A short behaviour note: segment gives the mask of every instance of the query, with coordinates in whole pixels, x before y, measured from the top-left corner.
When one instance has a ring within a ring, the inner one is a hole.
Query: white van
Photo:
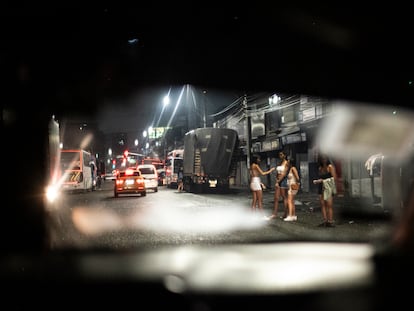
[[[138,168],[144,178],[147,191],[148,190],[152,190],[155,192],[159,191],[158,190],[158,175],[156,167],[152,164],[141,164],[136,168]]]

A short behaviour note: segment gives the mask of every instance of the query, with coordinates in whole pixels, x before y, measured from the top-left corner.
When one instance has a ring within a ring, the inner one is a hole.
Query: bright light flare
[[[169,95],[165,95],[163,99],[163,105],[165,106],[169,104],[170,102],[170,100]]]
[[[141,228],[154,231],[168,233],[216,233],[232,231],[232,230],[253,229],[266,225],[265,219],[254,214],[248,209],[241,209],[240,207],[222,206],[211,207],[207,209],[201,209],[197,212],[191,211],[187,211],[179,206],[175,207],[171,206],[166,209],[163,207],[149,209],[130,215],[128,219],[129,227],[136,228]]]
[[[414,147],[414,128],[413,124],[414,116],[412,112],[407,111],[396,114],[390,108],[360,103],[338,101],[333,103],[334,110],[332,114],[323,121],[319,129],[317,141],[320,142],[321,151],[332,156],[342,157],[347,154],[354,159],[367,159],[370,155],[380,153],[393,158],[395,163],[399,163],[403,162],[413,153]]]
[[[312,242],[290,242],[284,243],[213,245],[206,247],[194,245],[189,245],[172,248],[160,249],[137,255],[133,255],[123,262],[122,268],[114,267],[123,271],[128,271],[128,276],[145,277],[146,279],[163,280],[165,287],[172,292],[179,293],[187,292],[230,294],[271,294],[315,293],[343,289],[371,286],[375,280],[375,269],[372,258],[375,254],[374,246],[367,244]],[[89,258],[83,262],[83,268],[90,273],[99,276],[103,267],[113,267],[105,264],[111,258],[94,256]]]
[[[46,199],[48,203],[54,203],[59,196],[60,192],[59,193],[59,188],[55,183],[54,185],[50,185],[46,187],[46,194],[45,192]]]
[[[97,235],[106,232],[114,230],[120,230],[123,226],[123,219],[117,215],[113,212],[106,210],[105,211],[98,208],[80,207],[76,207],[73,209],[72,218],[73,222],[78,230],[82,233],[88,235]]]
[[[371,258],[373,254],[373,248],[369,245],[365,245],[325,243],[286,243],[288,244],[250,245],[243,245],[240,249],[237,245],[216,251],[215,256],[204,256],[197,259],[197,266],[183,274],[187,287],[198,291],[244,293],[277,293],[310,292],[320,289],[329,290],[335,288],[343,288],[368,285],[373,279],[373,270]]]
[[[45,196],[46,202],[49,205],[56,202],[56,200],[60,197],[64,181],[68,179],[69,171],[75,166],[74,161],[69,168],[67,172],[66,170],[59,179],[57,176],[59,175],[59,166],[57,163],[52,176],[53,176],[51,181],[49,185],[46,187],[45,192]],[[59,163],[60,161],[60,157],[58,161]]]
[[[228,232],[235,230],[254,230],[267,224],[266,220],[245,207],[235,206],[221,206],[211,207],[197,211],[187,209],[182,206],[173,206],[145,209],[139,210],[134,213],[127,216],[123,216],[100,208],[73,208],[73,219],[75,226],[80,232],[91,235],[96,235],[103,234],[109,231],[126,230],[148,230],[161,233],[174,234],[178,233],[209,234]]]

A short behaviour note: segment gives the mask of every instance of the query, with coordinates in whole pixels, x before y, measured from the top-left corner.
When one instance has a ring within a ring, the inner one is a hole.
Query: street
[[[117,250],[144,247],[154,248],[167,245],[202,244],[221,244],[295,241],[328,241],[381,243],[389,238],[390,221],[374,219],[356,219],[341,217],[339,212],[340,206],[335,207],[337,225],[333,228],[320,228],[321,216],[316,195],[310,194],[297,194],[296,213],[298,218],[296,222],[285,222],[281,219],[265,220],[262,214],[251,212],[251,193],[245,189],[234,189],[230,194],[197,194],[182,192],[160,186],[158,192],[148,191],[146,196],[134,195],[121,195],[116,199],[113,194],[113,181],[107,181],[96,191],[81,193],[67,193],[55,204],[49,208],[50,222],[50,243],[52,249],[77,248],[100,248]],[[264,215],[271,215],[273,207],[273,191],[266,190],[263,194]],[[280,201],[278,216],[283,215],[283,205]]]

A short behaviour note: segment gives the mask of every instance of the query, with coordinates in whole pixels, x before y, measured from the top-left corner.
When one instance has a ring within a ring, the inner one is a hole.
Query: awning
[[[286,136],[286,135],[294,133],[301,131],[300,130],[299,126],[295,125],[296,126],[287,127],[283,127],[282,126],[281,131],[278,135],[278,137]]]

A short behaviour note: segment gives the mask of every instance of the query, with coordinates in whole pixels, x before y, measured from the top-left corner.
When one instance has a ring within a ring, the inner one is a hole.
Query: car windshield
[[[414,132],[411,122],[413,115],[410,110],[399,107],[349,101],[310,96],[301,94],[259,93],[251,92],[234,99],[221,93],[221,101],[201,108],[201,115],[189,114],[183,119],[168,115],[175,110],[199,109],[194,96],[184,101],[179,97],[181,91],[192,92],[206,98],[210,93],[202,93],[197,86],[185,85],[181,87],[167,87],[173,107],[160,107],[154,110],[154,119],[160,119],[160,129],[165,116],[172,120],[162,137],[154,133],[140,121],[135,131],[127,132],[110,131],[104,127],[127,123],[140,116],[129,113],[121,116],[105,107],[93,115],[95,127],[90,126],[88,134],[93,133],[96,157],[111,164],[112,158],[108,150],[136,149],[144,154],[158,157],[180,144],[184,150],[184,158],[173,161],[167,158],[166,186],[141,200],[125,201],[107,200],[113,198],[113,180],[101,180],[98,192],[89,192],[79,195],[58,194],[58,201],[47,201],[52,216],[61,219],[63,211],[79,209],[78,217],[65,219],[74,227],[69,231],[53,227],[51,234],[55,248],[73,247],[89,238],[93,241],[103,239],[109,248],[119,248],[117,242],[106,238],[107,234],[116,232],[123,237],[126,229],[139,232],[144,229],[159,231],[159,241],[153,238],[129,239],[122,247],[133,248],[149,244],[169,245],[178,236],[187,236],[182,243],[196,243],[234,243],[242,238],[245,243],[269,241],[301,241],[305,240],[380,243],[390,238],[391,225],[407,202],[410,187],[400,181],[412,179],[411,161]],[[249,172],[257,155],[262,160],[257,164],[264,175],[258,175],[262,186],[260,199],[256,201]],[[293,192],[288,184],[282,185],[284,177],[286,181],[292,173],[291,167],[296,169],[299,189]],[[117,226],[99,224],[100,231],[93,229],[104,214],[113,218]],[[289,170],[280,174],[276,169],[282,165],[286,155]],[[59,137],[64,145],[67,138],[80,134],[67,131]],[[155,169],[139,165],[140,174],[153,174]],[[88,197],[88,212],[78,206],[78,201]],[[182,178],[184,196],[174,196]],[[333,190],[324,181],[327,176],[334,177]],[[129,214],[117,214],[112,212],[130,206]],[[136,106],[124,105],[124,109],[135,110]],[[204,128],[204,111],[208,122]],[[333,231],[326,230],[325,226],[333,226]],[[234,131],[235,135],[231,142],[229,135]],[[126,143],[119,145],[121,135]],[[141,134],[146,131],[150,133],[146,138]],[[124,170],[119,177],[128,177]],[[111,112],[111,118],[102,117]],[[64,118],[59,127],[67,122]],[[142,141],[134,146],[135,140]],[[218,96],[215,90],[211,96]]]
[[[139,170],[140,170],[142,174],[155,174],[155,172],[154,168],[142,167],[140,167]]]
[[[81,85],[63,77],[63,71],[73,76],[90,67],[88,61],[95,55],[77,49],[83,41],[78,38],[43,41],[38,50],[45,51],[54,44],[54,62],[60,63],[59,56],[73,51],[73,67],[66,65],[59,72],[48,66],[50,73],[61,77],[53,98],[58,104],[49,106],[42,122],[50,124],[46,157],[45,186],[55,190],[56,201],[46,201],[52,217],[61,217],[58,212],[71,208],[75,211],[82,196],[70,196],[60,193],[65,183],[58,177],[66,175],[66,181],[77,180],[76,190],[83,190],[89,205],[107,207],[97,209],[95,213],[104,214],[130,205],[125,201],[105,201],[114,195],[113,179],[105,179],[108,173],[139,167],[142,174],[156,173],[144,164],[150,161],[165,166],[165,188],[134,205],[129,216],[139,219],[136,227],[128,225],[128,229],[140,231],[145,223],[153,230],[160,230],[167,235],[188,234],[198,243],[210,239],[203,236],[211,234],[216,242],[219,231],[228,237],[219,242],[237,241],[243,231],[245,241],[330,240],[374,242],[389,238],[389,225],[407,201],[409,184],[402,182],[412,180],[410,165],[413,144],[412,111],[396,103],[365,101],[305,93],[299,86],[297,92],[289,92],[279,84],[245,85],[211,86],[199,82],[193,77],[186,83],[178,83],[180,79],[151,83],[135,81],[132,71],[139,70],[145,54],[153,56],[158,50],[145,37],[121,41],[113,40],[89,46],[101,56],[94,73],[88,73],[88,77],[105,89],[87,110],[74,100],[82,93]],[[75,247],[87,230],[67,215],[74,231],[60,232],[52,225],[51,237],[55,248],[66,247],[66,241],[72,240],[70,246]],[[93,156],[98,168],[91,173],[89,165],[80,168],[79,153],[59,150],[82,150]],[[127,216],[116,214],[118,227],[103,228],[94,237],[117,231],[122,235]],[[36,64],[29,51],[16,64],[22,70]],[[261,157],[253,174],[260,184],[260,199],[253,189],[252,165],[257,157]],[[127,247],[141,246],[145,239],[132,239]],[[82,224],[96,222],[95,217],[84,214]],[[321,230],[317,225],[335,226],[335,233]],[[64,174],[69,166],[78,169],[75,176]],[[333,188],[328,191],[327,176],[334,177]],[[291,180],[301,185],[293,193],[290,187]],[[132,70],[122,74],[115,71],[115,66]],[[106,240],[109,248],[119,248],[115,241]],[[122,80],[130,85],[124,89],[116,85]],[[177,189],[186,193],[179,198],[173,195]],[[163,238],[154,243],[169,244],[169,239]],[[154,216],[162,225],[152,226]],[[276,230],[281,226],[286,227],[287,232]],[[62,91],[73,97],[69,101]],[[233,46],[224,46],[220,53]],[[85,102],[92,98],[79,98]],[[97,181],[99,192],[95,192]]]
[[[128,9],[104,4],[90,10],[17,8],[1,13],[3,29],[14,29],[16,33],[5,35],[1,58],[6,78],[2,103],[2,152],[4,159],[4,198],[12,201],[3,204],[5,252],[41,251],[50,254],[108,253],[112,255],[140,254],[138,266],[132,257],[113,268],[114,274],[161,280],[169,292],[180,293],[187,290],[241,293],[306,291],[313,285],[324,290],[329,283],[317,278],[325,273],[323,257],[340,261],[344,256],[358,262],[358,266],[334,265],[330,271],[340,272],[341,285],[373,283],[374,270],[366,261],[380,250],[412,243],[412,232],[403,225],[411,219],[409,212],[413,202],[414,168],[413,49],[406,38],[412,38],[411,15],[388,22],[388,8],[377,14],[348,8],[335,9],[286,6],[251,8],[241,4],[227,9],[207,8],[196,10],[184,8],[175,14],[161,6],[138,4]],[[105,262],[87,259],[73,266],[101,278]],[[311,255],[319,273],[310,275],[304,254]],[[268,274],[275,257],[285,273]],[[300,262],[300,269],[285,270],[292,257]],[[158,174],[158,180],[144,179],[143,174]]]

